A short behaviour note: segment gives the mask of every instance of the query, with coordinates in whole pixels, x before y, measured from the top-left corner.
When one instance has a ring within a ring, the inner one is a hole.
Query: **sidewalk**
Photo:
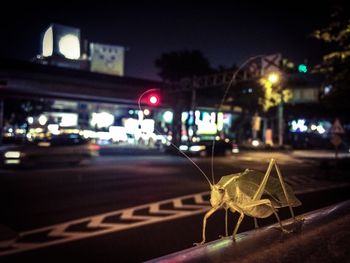
[[[293,149],[292,154],[294,157],[303,158],[324,159],[335,159],[335,151],[333,150],[294,150]],[[338,158],[341,159],[346,158],[350,158],[350,152],[341,152],[339,153],[338,154]]]

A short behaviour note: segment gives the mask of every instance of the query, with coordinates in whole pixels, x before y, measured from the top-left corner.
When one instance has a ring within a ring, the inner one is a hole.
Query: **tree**
[[[43,112],[49,109],[52,103],[51,101],[46,100],[18,99],[8,98],[4,100],[4,118],[7,123],[11,125],[15,125],[20,126],[26,123],[28,117],[30,116],[34,117],[39,115]]]
[[[179,81],[183,78],[197,76],[211,73],[212,71],[209,61],[204,56],[201,51],[197,50],[185,50],[181,51],[175,51],[167,53],[163,53],[155,62],[155,66],[160,70],[158,74],[163,80],[168,81],[174,82]]]
[[[281,85],[275,85],[267,78],[269,77],[262,77],[259,81],[262,87],[263,91],[263,96],[260,97],[259,102],[262,107],[264,112],[268,112],[270,108],[278,106],[279,104],[283,102],[284,103],[288,102],[292,97],[292,92],[290,89],[282,87]]]
[[[324,28],[313,31],[313,36],[321,41],[322,41],[330,46],[331,51],[324,55],[322,63],[319,68],[319,71],[326,75],[326,86],[328,86],[327,94],[323,96],[322,101],[327,108],[336,112],[337,116],[343,113],[343,117],[350,118],[346,115],[350,110],[350,106],[349,102],[350,98],[350,22],[349,11],[345,4],[342,6],[338,6],[332,14],[331,17],[331,22]]]

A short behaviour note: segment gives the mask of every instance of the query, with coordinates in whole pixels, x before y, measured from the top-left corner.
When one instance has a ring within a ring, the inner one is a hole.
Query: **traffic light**
[[[307,73],[308,72],[308,68],[307,65],[303,64],[299,64],[298,67],[298,72],[303,73]]]
[[[154,94],[150,94],[148,98],[148,101],[150,105],[155,106],[159,105],[160,101],[160,99],[159,94],[152,93]]]
[[[141,104],[147,105],[153,107],[159,106],[161,102],[161,98],[160,91],[159,89],[149,89],[144,92],[139,96],[138,100],[139,108]]]

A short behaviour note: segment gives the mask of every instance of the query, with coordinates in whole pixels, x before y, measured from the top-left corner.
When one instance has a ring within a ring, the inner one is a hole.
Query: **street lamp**
[[[268,81],[272,83],[270,84],[275,84],[279,82],[280,78],[280,75],[277,73],[273,72],[269,74],[268,77]]]
[[[284,124],[283,117],[283,102],[284,104],[283,97],[283,92],[281,86],[280,87],[281,79],[280,74],[275,72],[271,72],[268,76],[267,78],[269,82],[273,85],[278,86],[278,90],[280,97],[281,100],[278,105],[278,110],[277,114],[278,122],[278,144],[279,146],[283,146],[283,128]]]

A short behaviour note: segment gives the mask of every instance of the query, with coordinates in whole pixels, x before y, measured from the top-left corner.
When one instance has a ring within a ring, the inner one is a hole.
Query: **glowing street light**
[[[280,80],[280,77],[278,73],[273,72],[269,74],[268,77],[268,81],[273,84],[277,84]]]

